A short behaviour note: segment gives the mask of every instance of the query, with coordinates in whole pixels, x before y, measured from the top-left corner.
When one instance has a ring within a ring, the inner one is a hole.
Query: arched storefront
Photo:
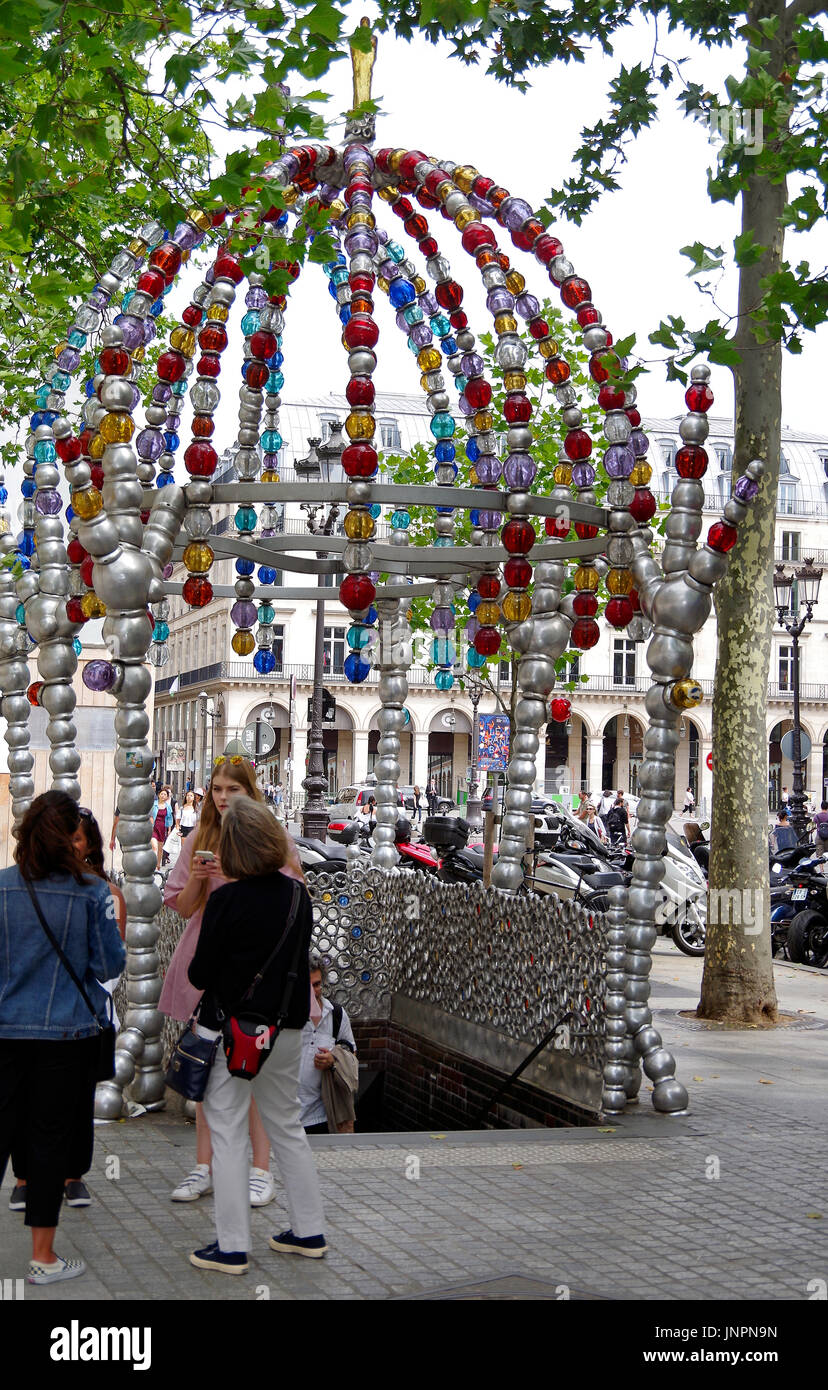
[[[683,808],[687,787],[691,788],[697,809],[701,800],[701,777],[700,756],[703,734],[701,728],[685,714],[680,721],[679,730],[680,739],[676,752],[674,798],[674,803],[677,809]]]
[[[466,793],[466,772],[470,762],[472,729],[469,717],[460,709],[446,708],[435,713],[430,721],[428,733],[428,784],[433,783],[439,796],[458,802],[464,798]]]
[[[324,772],[328,782],[328,795],[335,796],[339,787],[347,785],[353,778],[353,738],[354,722],[351,715],[338,701],[333,725],[323,725],[323,746]]]
[[[793,720],[788,718],[777,723],[770,732],[768,744],[768,801],[769,811],[778,811],[784,789],[789,796],[793,789],[793,774],[794,770],[792,761],[783,754],[781,745],[785,734],[793,729]],[[803,787],[808,798],[812,795],[819,799],[821,795],[820,783],[811,781],[812,772],[816,777],[822,771],[824,783],[826,769],[825,764],[825,755],[823,751],[821,770],[816,757],[803,759]],[[810,732],[803,723],[802,728],[812,741],[814,739]]]
[[[544,793],[550,795],[561,795],[570,796],[588,788],[588,737],[585,725],[580,716],[574,713],[566,723],[550,720],[546,727],[545,744]]]
[[[634,714],[625,713],[611,718],[603,730],[602,790],[622,790],[631,795],[639,796],[639,771],[644,755],[644,727]]]

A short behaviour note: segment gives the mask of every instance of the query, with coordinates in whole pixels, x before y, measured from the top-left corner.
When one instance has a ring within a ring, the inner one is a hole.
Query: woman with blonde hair
[[[218,1038],[222,1024],[240,1014],[257,1021],[256,1047],[266,1037],[249,1069],[232,1074],[221,1046],[216,1050],[203,1105],[213,1134],[216,1241],[190,1254],[190,1262],[198,1268],[236,1275],[247,1273],[251,1241],[249,1207],[245,1186],[248,1113],[257,1103],[282,1176],[291,1226],[269,1241],[272,1250],[320,1259],[327,1252],[323,1212],[313,1157],[301,1122],[298,1092],[303,1028],[310,1014],[309,950],[313,919],[308,891],[285,876],[289,837],[267,808],[237,795],[222,817],[220,853],[224,871],[232,880],[211,895],[189,975],[194,986],[205,990],[197,1029],[203,1037]]]
[[[184,840],[177,863],[167,878],[163,902],[188,920],[167,970],[159,1002],[159,1011],[185,1024],[192,1017],[201,998],[201,991],[191,984],[187,973],[198,944],[204,911],[211,894],[228,882],[219,855],[222,818],[228,806],[240,797],[262,804],[263,798],[252,764],[240,756],[217,758],[196,830]],[[210,1132],[201,1104],[196,1105],[196,1167],[171,1193],[174,1201],[193,1201],[212,1190],[210,1170],[212,1151]],[[250,1134],[253,1150],[249,1184],[251,1205],[266,1205],[276,1195],[269,1169],[270,1145],[254,1104],[250,1111]],[[285,874],[303,879],[294,844],[289,840]]]

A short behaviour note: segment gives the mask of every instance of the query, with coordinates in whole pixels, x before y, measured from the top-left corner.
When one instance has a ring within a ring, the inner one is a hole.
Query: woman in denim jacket
[[[32,1257],[28,1282],[41,1284],[74,1277],[86,1271],[82,1261],[61,1259],[52,1248],[68,1165],[76,1152],[79,1117],[88,1118],[91,1144],[94,1070],[99,1049],[97,1025],[69,973],[44,932],[26,885],[31,882],[47,923],[81,981],[102,1023],[106,1020],[107,995],[99,982],[119,974],[126,958],[108,885],[81,868],[71,841],[81,822],[76,804],[66,793],[51,791],[35,800],[16,830],[15,866],[0,872],[0,1182],[13,1144],[24,1152],[27,1182],[25,1224],[32,1228]]]

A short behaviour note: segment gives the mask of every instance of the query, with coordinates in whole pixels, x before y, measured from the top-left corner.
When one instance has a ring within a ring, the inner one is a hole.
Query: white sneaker
[[[201,1163],[175,1188],[171,1195],[171,1200],[184,1202],[193,1201],[213,1191],[209,1166]]]
[[[86,1265],[82,1260],[66,1259],[56,1255],[54,1262],[49,1264],[34,1261],[30,1261],[27,1282],[39,1285],[48,1284],[69,1279],[83,1275],[86,1271]]]
[[[254,1207],[267,1205],[275,1198],[275,1188],[273,1179],[269,1171],[251,1167],[250,1172],[250,1205]]]

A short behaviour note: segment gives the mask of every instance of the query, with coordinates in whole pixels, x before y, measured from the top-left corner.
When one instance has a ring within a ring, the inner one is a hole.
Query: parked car
[[[376,784],[366,784],[354,784],[339,790],[335,800],[328,806],[328,816],[330,821],[354,819],[358,816],[362,808],[372,796],[376,798]],[[404,807],[405,803],[401,790],[398,797],[400,807]]]

